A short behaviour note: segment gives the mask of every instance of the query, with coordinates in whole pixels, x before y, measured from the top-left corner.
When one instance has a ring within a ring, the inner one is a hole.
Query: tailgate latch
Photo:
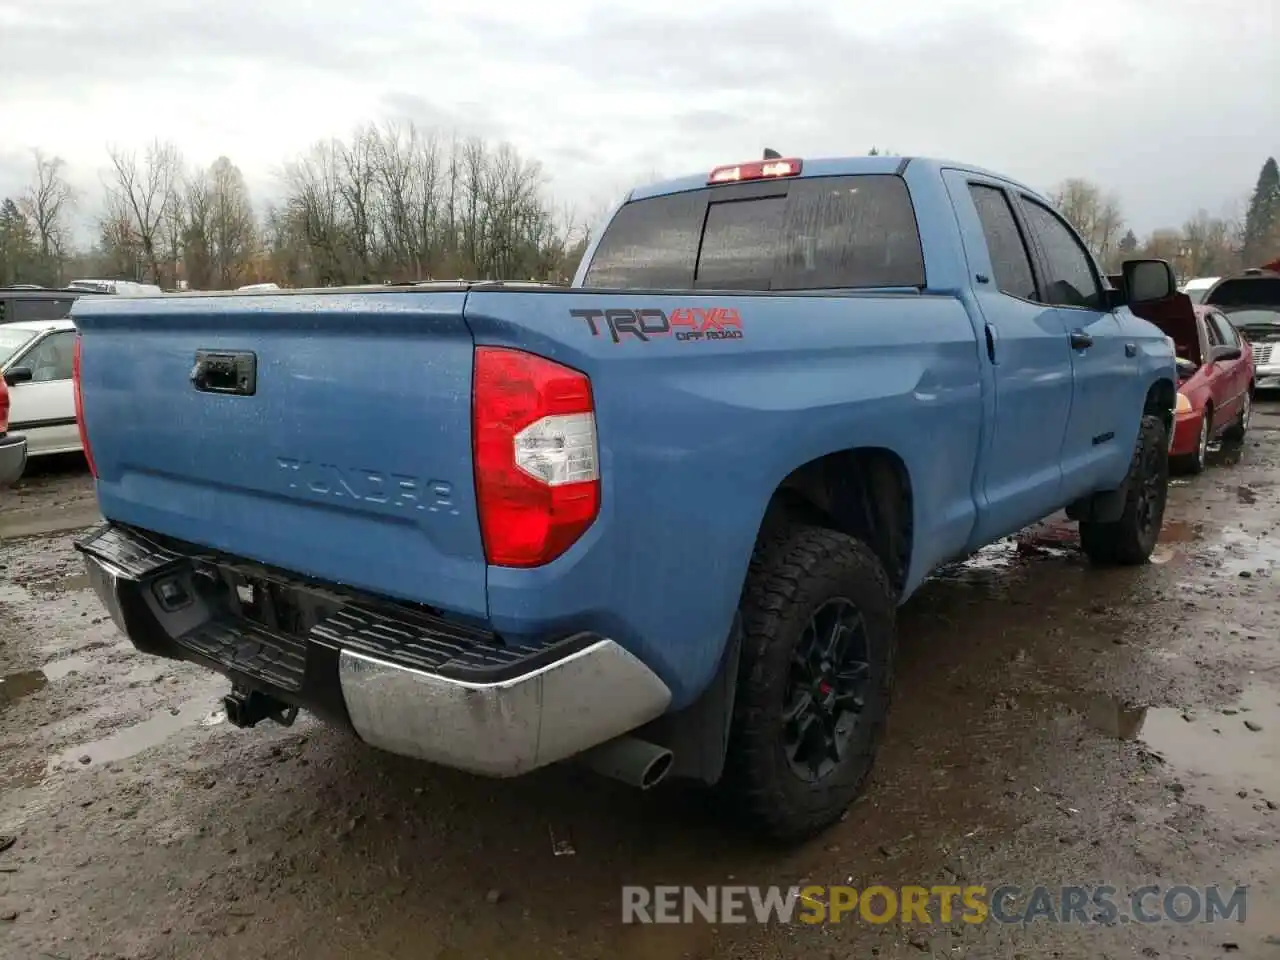
[[[241,396],[253,396],[256,391],[256,355],[252,352],[227,352],[204,350],[197,350],[194,365],[190,374],[190,379],[196,391]]]

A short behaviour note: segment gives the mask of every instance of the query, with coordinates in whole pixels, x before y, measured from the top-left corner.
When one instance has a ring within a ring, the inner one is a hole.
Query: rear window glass
[[[9,318],[14,321],[36,321],[61,319],[67,317],[75,298],[57,299],[43,298],[41,299],[18,299],[13,302],[13,316]]]
[[[713,188],[631,202],[622,208],[607,229],[584,278],[585,286],[621,289],[729,289],[786,291],[859,287],[917,287],[925,284],[923,257],[915,217],[905,182],[895,175],[855,175]]]
[[[1280,277],[1246,277],[1223,281],[1213,289],[1205,302],[1220,307],[1247,306],[1280,306]]]

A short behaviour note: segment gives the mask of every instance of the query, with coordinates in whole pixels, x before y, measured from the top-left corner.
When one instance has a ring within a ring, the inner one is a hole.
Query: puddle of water
[[[1081,694],[1065,697],[1065,705],[1082,715],[1090,725],[1107,736],[1124,740],[1132,740],[1138,737],[1150,712],[1147,707],[1125,703],[1105,695]]]
[[[67,577],[42,585],[59,592],[72,592],[90,588],[90,581],[87,572]]]
[[[44,766],[38,759],[25,759],[23,760],[13,760],[6,764],[0,764],[0,793],[9,790],[36,786],[43,780]]]
[[[1165,519],[1163,523],[1159,538],[1159,542],[1164,544],[1189,542],[1201,539],[1203,524],[1182,520]]]
[[[47,685],[48,679],[43,671],[26,671],[8,675],[0,678],[0,710],[21,698],[41,689]]]
[[[1239,529],[1227,529],[1222,531],[1219,543],[1209,549],[1224,572],[1235,576],[1245,571],[1251,573],[1268,573],[1270,568],[1280,565],[1280,541],[1270,537],[1260,537]]]
[[[75,746],[59,753],[50,760],[48,766],[49,773],[68,766],[79,768],[96,766],[105,763],[126,759],[160,744],[186,727],[196,724],[203,727],[213,727],[225,721],[225,714],[220,710],[210,710],[207,698],[187,702],[174,713],[166,709],[145,721],[122,729],[100,740]]]
[[[30,593],[23,587],[15,583],[9,582],[0,582],[0,603],[7,602],[22,602],[29,601],[31,597]]]
[[[1148,711],[1140,732],[1141,739],[1170,763],[1191,773],[1207,777],[1228,796],[1245,789],[1255,801],[1263,796],[1280,803],[1280,690],[1260,686],[1247,689],[1237,704],[1225,709],[1235,712],[1225,713],[1219,709],[1202,709],[1186,713],[1173,709],[1155,709]],[[1253,731],[1246,723],[1259,727]]]
[[[41,670],[20,672],[0,677],[0,709],[25,696],[44,688],[48,683],[61,680],[73,673],[84,671],[94,662],[87,656],[77,654],[46,664]]]
[[[73,673],[83,672],[94,663],[91,658],[84,655],[76,654],[47,664],[42,668],[42,672],[49,681],[58,681]]]
[[[1256,687],[1248,689],[1234,706],[1223,708],[1206,708],[1189,711],[1172,708],[1151,708],[1123,703],[1103,695],[1080,695],[1066,698],[1064,705],[1081,714],[1097,731],[1122,740],[1140,740],[1172,765],[1209,787],[1205,805],[1225,805],[1236,801],[1253,805],[1265,799],[1280,803],[1280,689]]]

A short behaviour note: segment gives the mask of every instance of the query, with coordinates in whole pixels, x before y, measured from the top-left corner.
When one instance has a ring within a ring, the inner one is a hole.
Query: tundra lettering
[[[373,504],[389,504],[399,507],[421,510],[456,512],[451,497],[451,486],[445,481],[431,480],[424,486],[435,498],[430,504],[424,503],[419,491],[423,486],[417,478],[373,470],[343,468],[330,464],[319,464],[292,458],[279,457],[276,462],[288,475],[288,488],[292,490],[304,489],[311,493],[324,497],[347,498]]]

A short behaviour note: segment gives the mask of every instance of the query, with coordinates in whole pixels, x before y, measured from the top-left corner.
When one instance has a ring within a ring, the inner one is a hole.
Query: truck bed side
[[[975,506],[971,493],[983,412],[977,342],[966,308],[955,298],[914,294],[813,296],[473,290],[465,315],[477,343],[519,347],[587,372],[595,397],[603,483],[601,515],[589,532],[561,559],[535,571],[489,568],[489,615],[498,632],[598,630],[625,643],[670,685],[677,708],[699,693],[718,663],[766,505],[788,473],[811,461],[848,448],[888,451],[910,476],[914,549],[905,585],[909,592],[935,564],[962,549],[973,526]],[[735,318],[741,338],[681,341],[674,330],[636,336],[641,322],[652,330],[688,317]],[[623,329],[614,343],[607,311]]]

